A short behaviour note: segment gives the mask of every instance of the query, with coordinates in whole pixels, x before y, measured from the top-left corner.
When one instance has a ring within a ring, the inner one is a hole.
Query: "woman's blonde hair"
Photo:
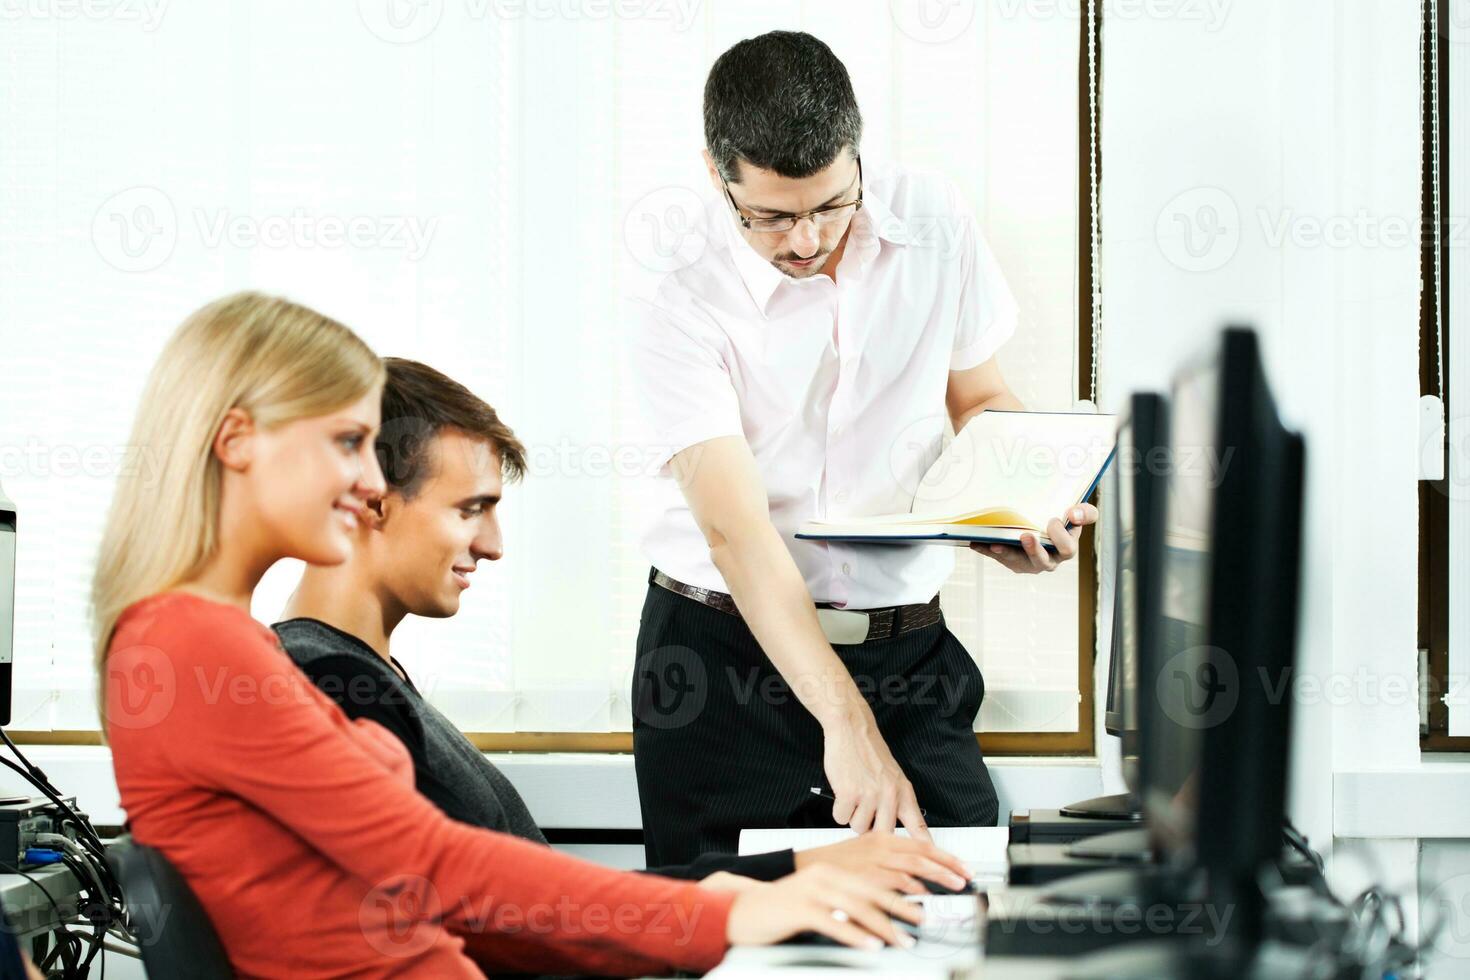
[[[353,403],[382,386],[386,372],[380,358],[348,327],[305,306],[255,292],[240,292],[212,302],[189,316],[169,339],[144,387],[129,442],[132,451],[146,454],[151,466],[133,467],[119,479],[103,534],[92,584],[92,606],[99,708],[106,728],[106,654],[119,617],[133,602],[175,587],[198,573],[218,549],[222,468],[212,444],[228,410],[245,409],[258,427],[268,428],[299,419],[324,415]]]

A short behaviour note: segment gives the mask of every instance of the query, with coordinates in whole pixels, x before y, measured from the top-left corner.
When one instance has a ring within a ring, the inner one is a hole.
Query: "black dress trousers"
[[[830,793],[823,767],[822,729],[767,658],[743,619],[650,583],[642,613],[632,685],[635,760],[648,866],[688,863],[705,852],[735,853],[741,828],[837,826],[831,818],[832,801],[811,794],[812,786]],[[914,789],[929,826],[991,826],[997,821],[997,798],[972,728],[985,691],[981,671],[942,620],[893,638],[834,647],[872,708],[881,733]]]

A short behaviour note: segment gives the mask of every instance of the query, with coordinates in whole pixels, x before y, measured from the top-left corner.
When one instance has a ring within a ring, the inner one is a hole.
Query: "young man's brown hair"
[[[426,364],[408,359],[389,357],[383,359],[388,373],[382,396],[381,427],[374,445],[388,488],[408,500],[416,494],[430,474],[433,463],[429,449],[435,437],[448,428],[488,442],[501,460],[503,478],[511,483],[524,475],[526,466],[524,446],[492,407],[464,386]]]

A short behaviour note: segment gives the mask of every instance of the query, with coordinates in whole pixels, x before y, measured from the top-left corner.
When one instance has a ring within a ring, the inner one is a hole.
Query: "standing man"
[[[993,357],[1015,328],[1018,309],[972,218],[943,181],[902,173],[864,178],[860,155],[861,117],[846,69],[825,44],[805,33],[774,32],[735,44],[712,67],[704,90],[705,161],[724,210],[721,228],[695,263],[666,277],[651,300],[636,307],[633,348],[638,380],[664,461],[663,508],[645,543],[654,564],[641,620],[633,685],[635,757],[649,864],[685,861],[704,851],[733,850],[741,827],[848,825],[859,832],[904,827],[924,838],[927,826],[991,825],[997,817],[996,796],[972,729],[984,693],[981,671],[943,622],[937,593],[954,566],[946,547],[827,544],[793,539],[803,521],[907,511],[925,469],[939,454],[947,417],[956,430],[986,408],[1020,409]],[[1077,536],[1056,519],[1047,529],[1059,552],[1051,557],[1031,535],[1016,548],[982,551],[1015,571],[1044,571],[1075,555]],[[1097,518],[1086,504],[1065,517],[1080,526]]]

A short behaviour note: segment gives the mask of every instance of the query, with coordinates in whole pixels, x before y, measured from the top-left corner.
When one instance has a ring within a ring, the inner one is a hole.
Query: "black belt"
[[[823,619],[824,631],[832,642],[846,644],[888,639],[937,624],[941,621],[940,597],[936,595],[926,603],[902,605],[865,610],[839,610],[826,603],[818,604],[819,618]],[[650,583],[732,616],[743,618],[732,597],[728,594],[683,583],[654,568],[649,576]],[[866,629],[860,636],[851,631],[854,627],[861,629],[859,616],[866,620]],[[835,615],[822,616],[824,612]]]

